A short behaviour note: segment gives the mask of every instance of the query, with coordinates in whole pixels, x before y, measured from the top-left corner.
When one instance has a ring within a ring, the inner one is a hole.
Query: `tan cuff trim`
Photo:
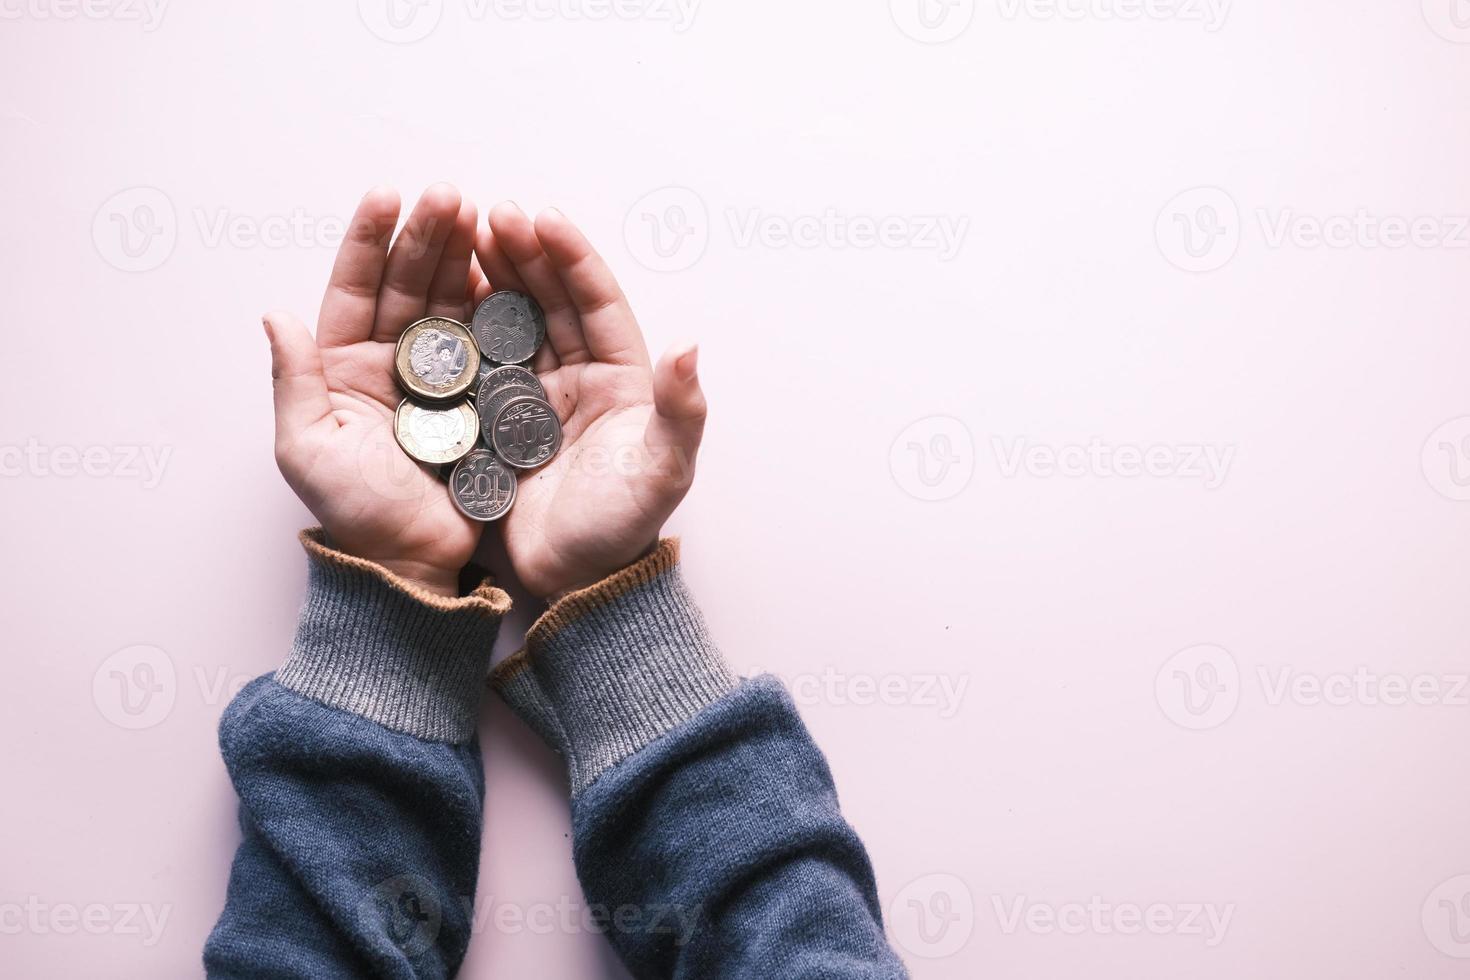
[[[492,669],[489,679],[491,686],[499,690],[530,668],[530,659],[525,648],[521,648],[508,656]]]
[[[337,550],[326,544],[324,530],[319,526],[303,529],[299,535],[299,539],[308,556],[329,565],[356,570],[372,575],[394,590],[436,611],[447,612],[471,610],[499,618],[510,610],[513,601],[508,594],[494,585],[492,577],[486,577],[469,595],[452,598],[428,591],[404,579],[377,563]]]
[[[662,538],[651,553],[589,587],[572,592],[553,603],[535,622],[526,633],[526,644],[529,649],[550,641],[556,634],[581,617],[616,600],[636,588],[651,582],[659,576],[675,568],[679,560],[679,538]]]

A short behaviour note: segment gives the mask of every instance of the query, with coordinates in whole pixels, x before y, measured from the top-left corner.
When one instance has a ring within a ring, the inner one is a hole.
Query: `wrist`
[[[309,529],[300,536],[309,560],[308,589],[291,654],[275,674],[278,683],[320,703],[365,717],[389,728],[428,740],[462,742],[472,737],[490,655],[500,621],[510,607],[510,597],[486,580],[465,595],[446,597],[386,566],[328,545],[321,529]]]
[[[403,580],[426,591],[449,598],[456,598],[459,594],[459,572],[408,559],[379,559],[367,558]]]
[[[549,604],[553,604],[572,594],[589,588],[643,561],[659,549],[661,541],[656,533],[645,545],[631,552],[626,558],[595,567],[573,570],[555,580],[550,587],[544,587],[538,596]]]
[[[451,569],[435,562],[403,557],[381,555],[373,548],[363,547],[357,542],[345,540],[341,537],[324,531],[322,537],[322,543],[343,553],[378,566],[407,584],[438,596],[453,598],[460,596],[458,568]]]

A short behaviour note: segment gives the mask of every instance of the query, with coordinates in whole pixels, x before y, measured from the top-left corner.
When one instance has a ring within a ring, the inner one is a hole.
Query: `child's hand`
[[[589,585],[641,557],[655,545],[663,523],[688,490],[707,408],[696,374],[696,347],[675,347],[652,369],[638,324],[609,268],[567,217],[552,209],[540,214],[534,223],[512,203],[494,208],[475,248],[489,282],[476,289],[476,301],[493,289],[511,289],[532,294],[546,313],[548,341],[533,363],[564,426],[563,449],[544,468],[522,476],[515,504],[503,521],[507,553],[521,582],[535,595],[548,596]]]
[[[447,184],[427,189],[389,252],[399,210],[398,194],[390,190],[371,190],[360,204],[337,256],[319,315],[316,340],[293,314],[268,313],[265,327],[272,349],[276,425],[275,454],[285,479],[322,524],[334,547],[381,565],[408,580],[439,594],[456,595],[458,574],[476,548],[481,528],[456,511],[442,482],[404,456],[393,435],[393,413],[402,397],[394,381],[394,345],[406,325],[429,314],[464,319],[476,222],[475,209]]]

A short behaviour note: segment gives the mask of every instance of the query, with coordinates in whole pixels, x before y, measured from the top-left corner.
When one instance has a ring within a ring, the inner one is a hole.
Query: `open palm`
[[[408,324],[429,314],[465,318],[477,212],[449,185],[436,185],[425,192],[390,249],[399,212],[398,194],[385,188],[371,191],[361,201],[336,259],[321,308],[315,340],[298,318],[286,313],[268,313],[264,323],[272,345],[276,411],[276,458],[286,480],[322,524],[335,548],[378,563],[420,586],[448,595],[455,594],[458,573],[479,542],[480,526],[459,514],[436,475],[405,457],[393,434],[393,413],[401,397],[394,380],[393,361],[396,341]]]
[[[548,596],[588,585],[639,558],[656,543],[661,527],[688,490],[707,412],[697,376],[697,350],[690,345],[673,348],[653,369],[638,324],[610,269],[573,224],[557,210],[545,211],[533,222],[512,203],[493,208],[475,246],[480,265],[488,280],[474,288],[477,301],[493,289],[512,289],[533,295],[547,315],[547,342],[533,363],[563,426],[563,449],[544,467],[522,477],[514,507],[502,522],[507,554],[518,577],[531,593]]]
[[[334,264],[314,337],[294,315],[277,312],[265,317],[273,355],[276,413],[276,456],[282,473],[337,546],[439,594],[454,595],[458,575],[479,542],[481,527],[458,512],[437,475],[406,458],[393,436],[393,414],[401,398],[393,373],[394,345],[408,324],[429,314],[467,320],[475,303],[494,289],[514,289],[534,296],[547,314],[547,342],[533,363],[564,426],[563,449],[546,467],[522,475],[515,505],[501,523],[512,568],[529,591],[545,597],[590,584],[637,559],[655,544],[663,523],[687,491],[706,416],[693,347],[676,348],[653,369],[635,318],[608,267],[576,228],[557,211],[544,212],[534,223],[514,205],[499,205],[477,234],[475,209],[452,187],[438,184],[426,191],[394,241],[400,201],[392,190],[369,191],[359,206]]]

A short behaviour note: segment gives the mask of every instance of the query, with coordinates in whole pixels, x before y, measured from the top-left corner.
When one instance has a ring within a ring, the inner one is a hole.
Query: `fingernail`
[[[691,381],[696,377],[698,357],[698,347],[696,344],[686,353],[677,358],[675,365],[677,375],[681,380],[686,382]]]
[[[267,315],[262,315],[261,320],[268,341],[273,341],[272,326]]]

